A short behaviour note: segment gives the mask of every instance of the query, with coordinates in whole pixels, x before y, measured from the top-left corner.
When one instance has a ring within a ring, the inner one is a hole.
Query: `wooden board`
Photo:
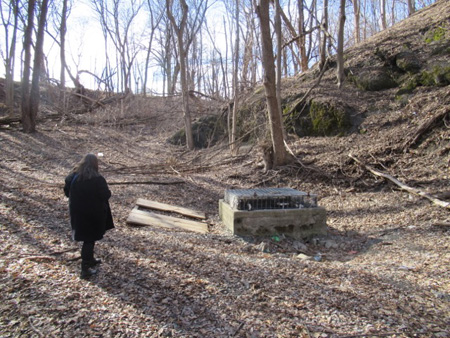
[[[136,200],[136,205],[146,208],[164,211],[174,212],[182,215],[199,219],[206,219],[206,217],[205,213],[200,212],[193,210],[181,207],[169,205],[167,204],[161,203],[140,198],[138,198],[137,202]]]
[[[207,224],[194,221],[188,220],[157,214],[150,212],[139,210],[135,207],[130,213],[127,219],[127,223],[142,225],[158,226],[166,228],[180,228],[191,231],[202,233],[207,233],[208,229]]]

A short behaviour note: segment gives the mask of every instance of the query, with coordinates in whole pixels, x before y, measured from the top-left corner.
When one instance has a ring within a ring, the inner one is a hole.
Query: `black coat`
[[[74,172],[66,177],[64,189],[65,194],[69,199],[69,206],[71,225],[74,235],[74,240],[79,241],[94,241],[102,239],[106,231],[115,227],[114,226],[111,211],[108,200],[112,196],[105,179],[100,175],[91,179],[80,181],[78,176],[74,179]]]

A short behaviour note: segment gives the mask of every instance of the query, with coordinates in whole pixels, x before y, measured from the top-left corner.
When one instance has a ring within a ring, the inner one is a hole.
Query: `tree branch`
[[[321,71],[317,80],[308,90],[301,99],[297,101],[294,105],[287,113],[283,114],[283,116],[289,116],[294,113],[297,109],[305,100],[314,88],[318,86],[324,74],[328,67],[327,68],[328,61],[329,63],[329,58],[326,59],[325,64]]]
[[[416,195],[426,198],[432,202],[437,205],[445,208],[450,209],[450,203],[438,199],[419,189],[410,187],[391,176],[385,173],[379,171],[363,163],[351,154],[347,155],[357,163],[364,167],[373,174],[380,177],[387,179],[394,183],[402,189]]]

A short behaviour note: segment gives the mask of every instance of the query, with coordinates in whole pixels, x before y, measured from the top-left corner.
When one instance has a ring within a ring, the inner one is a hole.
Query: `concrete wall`
[[[326,210],[320,207],[296,209],[262,210],[248,211],[234,210],[226,203],[222,199],[219,202],[219,216],[226,226],[233,234],[243,236],[267,236],[281,234],[297,239],[308,238],[315,235],[325,235],[327,231],[326,218]]]

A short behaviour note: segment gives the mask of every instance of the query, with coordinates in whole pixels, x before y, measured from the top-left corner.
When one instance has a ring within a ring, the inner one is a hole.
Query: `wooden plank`
[[[127,223],[142,225],[149,225],[158,226],[166,228],[173,228],[171,229],[180,228],[195,232],[203,233],[207,233],[208,229],[207,224],[194,221],[190,220],[181,219],[169,216],[161,215],[150,212],[139,210],[135,207],[130,213],[127,219]]]
[[[206,219],[206,217],[205,213],[204,213],[186,208],[175,206],[170,205],[154,201],[146,200],[147,199],[138,198],[137,202],[136,200],[136,205],[146,208],[164,211],[173,212],[186,216],[195,218],[200,219]]]

